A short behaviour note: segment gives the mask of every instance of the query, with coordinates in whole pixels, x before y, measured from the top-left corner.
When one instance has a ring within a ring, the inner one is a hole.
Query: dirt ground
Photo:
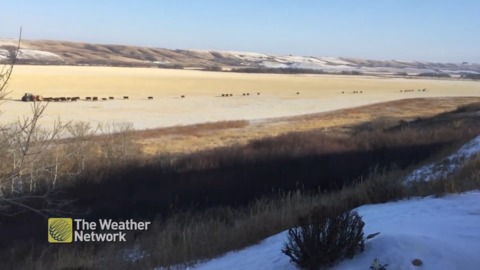
[[[145,153],[197,151],[202,149],[246,142],[252,139],[281,134],[285,132],[338,127],[382,117],[416,117],[430,115],[452,109],[461,104],[480,100],[480,82],[462,80],[394,78],[363,76],[249,74],[144,68],[49,66],[16,66],[8,88],[11,92],[8,97],[0,106],[0,124],[6,124],[28,116],[31,111],[31,104],[19,101],[24,92],[28,92],[46,97],[81,97],[77,102],[50,102],[40,123],[46,128],[53,127],[54,121],[85,121],[95,125],[108,122],[131,122],[136,130],[150,129],[148,132],[139,132],[135,137]],[[86,96],[96,96],[100,99],[113,96],[116,100],[98,101],[85,101]],[[217,124],[192,126],[184,128],[179,126],[237,120]],[[233,97],[222,97],[221,94],[233,94]],[[129,96],[129,100],[123,100],[123,96]],[[403,90],[415,90],[410,93]],[[147,100],[150,95],[154,100]]]

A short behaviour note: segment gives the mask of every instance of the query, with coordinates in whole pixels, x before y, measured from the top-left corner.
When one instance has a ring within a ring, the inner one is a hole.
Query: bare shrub
[[[123,122],[121,123],[106,123],[100,124],[98,129],[101,133],[100,140],[100,145],[101,149],[102,157],[105,163],[112,166],[119,163],[125,163],[130,157],[131,149],[132,145],[132,141],[133,123]]]
[[[60,137],[66,125],[57,122],[52,130],[46,130],[39,127],[38,122],[47,106],[37,103],[33,103],[32,108],[32,114],[31,118],[25,118],[4,128],[0,134],[1,145],[3,150],[0,155],[3,164],[0,176],[0,205],[5,210],[10,208],[17,210],[19,206],[23,206],[31,210],[35,210],[24,203],[34,197],[39,198],[39,194],[45,200],[49,199],[47,195],[55,189],[59,179],[63,177],[68,170],[67,161],[70,154],[65,149],[63,145],[57,145],[56,142]],[[53,209],[46,209],[47,211],[54,210]]]
[[[99,128],[93,129],[90,124],[91,123],[81,122],[72,123],[67,126],[68,135],[72,138],[66,142],[72,154],[74,161],[74,167],[71,171],[78,175],[82,173],[86,170],[86,164],[89,157],[91,158],[94,146],[93,139],[97,132]]]
[[[56,187],[57,181],[65,172],[64,168],[69,155],[62,146],[56,145],[56,140],[60,138],[65,126],[59,120],[50,131],[39,127],[39,121],[47,106],[34,102],[31,106],[32,111],[31,115],[8,125],[0,126],[0,210],[2,214],[12,215],[28,209],[42,215],[48,212],[55,211],[58,206],[63,205],[61,201],[56,201],[49,196]],[[9,63],[3,66],[0,72],[0,99],[4,98],[8,93],[6,89],[20,50],[21,30],[18,47],[9,50]],[[40,209],[31,204],[41,205]]]
[[[20,33],[17,47],[15,48],[9,48],[8,50],[9,54],[8,55],[8,63],[4,65],[3,66],[0,71],[0,100],[4,99],[8,94],[9,93],[7,90],[8,82],[10,78],[13,71],[13,69],[18,59],[18,56],[20,51],[21,37],[22,31],[20,28]]]
[[[290,258],[291,262],[303,269],[318,269],[325,266],[331,266],[336,262],[348,258],[352,258],[358,251],[363,252],[364,247],[363,232],[364,223],[359,215],[354,211],[341,212],[336,209],[326,207],[322,207],[314,210],[306,216],[299,219],[299,226],[288,230],[288,240],[281,251]]]

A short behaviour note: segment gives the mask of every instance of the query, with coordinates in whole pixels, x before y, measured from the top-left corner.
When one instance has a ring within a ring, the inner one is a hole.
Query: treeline
[[[248,73],[265,73],[284,74],[322,74],[326,73],[322,70],[313,69],[295,68],[276,68],[258,67],[254,67],[250,68],[237,68],[231,69],[231,72]]]
[[[249,68],[235,68],[230,70],[230,72],[247,73],[258,73],[281,74],[325,74],[348,75],[363,75],[363,73],[359,71],[354,70],[350,71],[330,72],[326,72],[322,70],[315,69],[295,68],[277,68],[255,67]],[[206,71],[221,71],[221,68],[217,68],[213,67],[214,68],[207,68]]]
[[[445,78],[449,78],[452,76],[447,73],[435,72],[423,72],[425,73],[420,73],[416,76],[423,77],[432,77]]]
[[[462,74],[461,77],[462,78],[476,80],[480,80],[480,74],[473,74],[470,73],[466,74]]]

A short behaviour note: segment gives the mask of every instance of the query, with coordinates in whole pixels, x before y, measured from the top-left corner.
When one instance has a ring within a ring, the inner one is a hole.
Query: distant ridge
[[[294,56],[281,56],[258,53],[248,52],[197,50],[177,50],[134,46],[95,44],[63,41],[41,40],[23,40],[19,57],[19,63],[24,64],[55,65],[125,66],[142,67],[181,68],[194,68],[212,70],[253,69],[279,69],[308,70],[329,73],[415,75],[424,73],[433,74],[445,73],[455,76],[480,73],[480,64],[472,63],[438,63],[414,61],[401,61],[391,60],[387,61],[334,57]],[[0,39],[0,63],[8,61],[9,50],[16,45],[16,41],[11,39]]]

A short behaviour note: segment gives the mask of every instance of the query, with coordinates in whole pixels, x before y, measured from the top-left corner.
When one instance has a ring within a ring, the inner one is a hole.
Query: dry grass
[[[82,67],[74,66],[17,66],[10,84],[9,89],[13,91],[9,98],[19,99],[25,92],[31,92],[45,96],[78,96],[82,98],[89,96],[107,97],[112,96],[118,98],[129,96],[129,101],[120,100],[93,102],[80,101],[75,103],[51,103],[42,122],[49,125],[60,116],[63,121],[86,121],[95,124],[108,121],[132,122],[136,129],[154,128],[222,121],[267,119],[316,113],[361,106],[382,102],[402,99],[417,98],[468,96],[478,96],[479,85],[475,82],[454,80],[414,79],[399,79],[365,76],[302,75],[246,74],[146,68]],[[1,121],[11,122],[30,112],[28,104],[7,100],[2,106],[3,113]],[[426,92],[401,93],[400,89],[419,89],[428,88]],[[232,93],[234,97],[222,98],[221,93]],[[361,120],[366,118],[362,115],[356,115],[354,119]],[[362,90],[364,94],[351,94],[355,91]],[[247,98],[241,95],[246,92],[252,93]],[[147,100],[147,96],[153,96],[154,100]],[[187,96],[182,100],[181,95]]]
[[[452,175],[444,178],[433,181],[427,182],[417,182],[412,184],[411,193],[418,196],[426,196],[431,195],[442,196],[446,194],[463,192],[480,188],[480,155],[478,155],[470,160],[462,167],[456,172]]]
[[[286,192],[274,197],[262,197],[242,207],[209,208],[204,212],[188,212],[175,214],[155,222],[155,228],[136,239],[132,246],[136,245],[150,253],[136,264],[128,264],[119,257],[126,246],[100,246],[100,250],[84,249],[80,246],[63,247],[38,255],[22,257],[24,250],[16,251],[13,262],[0,260],[0,268],[5,269],[14,265],[16,269],[33,269],[50,269],[75,266],[86,268],[151,268],[155,266],[189,262],[213,257],[234,249],[239,249],[292,226],[299,215],[318,205],[334,205],[351,208],[367,203],[379,203],[417,194],[431,194],[480,187],[477,160],[458,173],[457,182],[440,182],[418,187],[414,192],[406,190],[399,182],[405,174],[400,171],[374,171],[370,176],[340,190],[322,193],[301,190]],[[250,122],[244,121],[223,121],[214,123],[143,131],[132,134],[133,141],[144,149],[138,155],[159,153],[186,153],[236,144],[244,147],[231,152],[219,150],[191,155],[193,159],[198,158],[198,164],[192,160],[191,164],[209,168],[216,164],[227,164],[235,159],[271,158],[281,154],[297,157],[295,150],[311,154],[313,141],[317,140],[319,152],[338,147],[330,141],[322,141],[318,131],[337,134],[340,140],[353,136],[346,145],[357,143],[364,138],[373,143],[364,145],[364,149],[383,149],[381,144],[388,146],[410,145],[414,141],[426,143],[436,140],[441,142],[472,135],[450,127],[426,137],[424,128],[408,137],[408,133],[383,131],[401,120],[406,120],[429,116],[456,108],[460,105],[479,100],[480,98],[424,98],[406,99],[331,112]],[[167,95],[178,95],[178,90],[191,89],[196,98],[188,101],[191,106],[181,107],[186,116],[199,114],[199,110],[208,106],[219,106],[228,111],[231,105],[240,106],[239,111],[249,111],[259,119],[266,108],[252,107],[252,100],[236,101],[230,104],[221,103],[222,98],[210,97],[213,87],[232,85],[232,89],[255,85],[271,87],[264,96],[287,103],[287,107],[273,107],[278,111],[287,108],[286,116],[296,114],[296,108],[317,105],[308,109],[312,111],[323,110],[322,104],[336,103],[329,108],[347,107],[406,97],[393,89],[412,84],[411,80],[391,80],[365,77],[361,78],[350,77],[342,82],[341,77],[226,74],[227,78],[218,78],[221,74],[171,71],[175,81],[180,85],[164,92],[164,104],[171,103],[165,117],[176,118],[174,107],[182,101]],[[51,70],[43,74],[30,66],[34,72],[20,80],[24,84],[29,78],[35,82],[49,79],[64,86],[72,83],[72,90],[79,91],[85,90],[88,84],[96,82],[91,87],[111,84],[108,89],[94,88],[109,93],[123,94],[133,90],[133,85],[154,91],[155,87],[166,87],[160,81],[150,84],[139,85],[137,79],[146,76],[144,80],[148,82],[150,76],[159,70],[121,69],[108,69],[96,68],[88,69],[86,81],[73,84],[77,67],[70,69],[71,74],[61,74],[60,82],[49,78]],[[125,114],[132,114],[136,107],[130,108],[124,104],[146,104],[148,100],[131,103],[120,101],[113,103],[82,103],[93,108],[80,112],[86,117],[95,116],[99,119],[108,120],[115,116],[117,108]],[[108,190],[121,202],[129,203],[128,198],[114,189],[121,188],[122,181],[118,181],[103,190],[97,186],[97,190],[85,184],[86,189],[72,189],[77,193],[93,194],[95,207],[100,206]],[[459,92],[448,92],[455,85],[450,81],[431,80],[432,85],[439,87],[439,95],[469,94],[477,85],[465,84],[459,86]],[[335,93],[342,87],[357,87],[370,85],[373,92],[364,99],[359,96]],[[52,104],[53,108],[67,116],[79,113],[76,104]],[[64,88],[41,82],[30,90],[45,90],[46,94],[64,93]],[[152,198],[163,197],[158,194],[167,189],[146,185],[146,189],[140,189],[137,201],[146,197],[140,192],[148,192]],[[179,194],[182,189],[197,185],[205,189],[201,180],[185,184],[180,181],[171,181],[182,188],[169,193]],[[309,134],[291,134],[268,140],[259,139],[291,132],[314,131]],[[289,95],[292,85],[303,88],[301,97]],[[322,92],[322,84],[334,80],[340,84]],[[220,186],[219,190],[228,196],[240,194],[239,188],[230,193]],[[152,117],[147,110],[136,114],[139,118]],[[376,130],[371,134],[361,133],[361,128]],[[283,167],[272,163],[272,173]],[[114,71],[114,76],[106,77],[100,73]],[[123,104],[122,107],[104,107],[106,104]],[[10,101],[18,108],[27,104]],[[199,194],[200,188],[193,187],[193,195]],[[135,174],[139,179],[133,179],[141,185],[141,174]],[[284,147],[289,139],[293,148]],[[153,103],[152,108],[159,110],[158,103]],[[243,191],[253,192],[248,185]],[[369,125],[365,122],[373,119],[375,123]],[[242,185],[250,184],[238,178]],[[384,91],[397,96],[393,97],[386,95]],[[21,110],[13,110],[17,114],[21,116]],[[276,103],[267,100],[270,107]],[[133,190],[126,185],[128,194]],[[416,80],[415,84],[428,80]],[[405,156],[410,157],[413,152],[408,152]],[[189,74],[194,78],[184,79]],[[169,76],[160,77],[168,81]],[[113,86],[119,86],[118,93]],[[287,84],[286,79],[293,81]],[[145,93],[139,90],[138,95]]]
[[[66,267],[132,269],[151,269],[155,267],[179,264],[180,269],[186,264],[218,256],[226,252],[251,245],[264,238],[294,226],[298,216],[310,211],[315,207],[323,205],[343,209],[350,209],[364,204],[381,203],[413,196],[434,194],[441,195],[447,192],[458,192],[470,189],[480,188],[479,161],[478,157],[449,179],[415,186],[411,189],[401,183],[406,171],[373,169],[369,176],[353,180],[342,188],[328,191],[298,189],[259,198],[243,206],[211,207],[201,210],[197,208],[183,212],[174,212],[157,218],[152,229],[125,245],[102,245],[85,247],[76,244],[66,248],[62,246],[49,246],[47,252],[37,246],[36,252],[42,253],[23,257],[24,250],[16,251],[12,250],[11,254],[20,254],[4,261],[0,260],[0,268],[5,269],[14,265],[16,269],[53,269]],[[439,117],[424,120],[436,124],[427,126],[423,121],[412,122],[409,127],[399,132],[391,129],[384,130],[383,125],[389,126],[390,119],[382,120],[380,124],[373,125],[373,130],[366,129],[345,142],[356,144],[365,140],[371,141],[363,148],[373,150],[395,148],[403,144],[414,146],[406,154],[407,158],[416,157],[411,151],[416,151],[417,145],[438,141],[463,140],[474,135],[467,132],[471,125],[465,121],[458,129],[452,129],[450,124],[435,122]],[[252,154],[253,148],[265,154],[267,159],[289,154],[297,157],[296,151],[308,155],[338,148],[334,140],[326,141],[319,137],[320,132],[286,134],[277,138],[266,139],[250,143],[252,149],[245,147],[245,155]],[[204,128],[209,129],[243,128],[243,123],[231,124],[219,123],[212,126],[198,126],[192,129],[185,128],[181,130],[184,134],[196,134]],[[127,248],[131,249],[136,247],[146,255],[133,263],[126,262],[122,256]],[[222,152],[218,150],[210,153],[211,158],[225,159],[229,156],[217,155]],[[439,155],[445,155],[451,144],[446,144]],[[100,196],[94,195],[95,205],[99,206]],[[181,183],[177,195],[188,186]],[[107,188],[113,193],[118,194],[113,185]],[[206,156],[192,155],[191,159],[200,159]],[[363,129],[356,124],[351,130]],[[160,134],[175,133],[173,129]],[[148,190],[156,189],[152,185],[148,185]],[[142,178],[140,174],[134,174],[138,177],[137,182]],[[447,115],[443,115],[443,119],[452,119]],[[106,189],[99,193],[106,196]],[[126,200],[126,196],[120,196],[122,201]],[[120,184],[120,180],[115,178],[116,184]],[[478,129],[470,131],[478,134]],[[233,155],[236,159],[242,156]],[[90,187],[89,193],[94,192]],[[234,194],[226,191],[230,196]],[[215,187],[211,185],[207,189]]]
[[[402,171],[373,171],[369,177],[337,192],[321,193],[297,191],[280,194],[273,198],[260,199],[243,208],[213,208],[201,213],[197,212],[188,212],[178,213],[165,220],[160,219],[154,222],[154,227],[146,233],[141,235],[134,242],[127,245],[118,245],[91,247],[71,246],[51,246],[43,251],[40,257],[29,255],[20,263],[10,264],[5,260],[1,265],[7,268],[12,265],[16,269],[62,269],[74,267],[100,269],[107,267],[118,269],[150,269],[161,266],[177,266],[168,269],[184,269],[195,261],[218,256],[226,252],[254,244],[260,240],[294,226],[297,222],[297,218],[320,206],[332,207],[336,209],[351,209],[364,204],[381,203],[414,196],[438,195],[480,188],[479,160],[478,156],[449,179],[429,183],[409,189],[400,182],[406,176]],[[134,248],[145,255],[133,262],[126,261],[124,255]]]
[[[470,81],[423,79],[398,79],[362,76],[245,74],[147,68],[80,67],[70,66],[17,66],[9,87],[12,91],[10,98],[20,98],[24,92],[31,92],[45,96],[95,96],[102,97],[115,96],[116,100],[111,101],[64,103],[50,103],[41,123],[46,126],[52,126],[52,122],[59,118],[63,121],[82,121],[96,124],[108,122],[131,122],[137,130],[151,129],[137,136],[144,154],[192,152],[212,148],[246,143],[251,140],[296,131],[305,131],[317,129],[328,129],[338,133],[340,127],[374,119],[380,116],[396,119],[426,117],[449,110],[467,102],[480,101],[478,84]],[[2,106],[2,122],[11,122],[31,111],[29,104],[7,100]],[[428,88],[426,92],[401,93],[400,89],[411,89]],[[221,98],[221,93],[233,93],[233,97]],[[351,94],[356,90],[362,90],[364,94]],[[242,97],[244,92],[250,92],[252,96]],[[130,100],[117,100],[128,95]],[[462,99],[456,96],[476,96]],[[155,100],[147,100],[147,96],[153,96]],[[197,125],[207,122],[216,124]],[[171,127],[161,131],[160,127]],[[183,100],[179,95],[187,95]]]
[[[293,132],[299,132],[317,130],[322,130],[327,133],[333,133],[337,135],[352,132],[349,127],[374,120],[381,120],[385,126],[396,124],[401,120],[412,120],[420,117],[424,118],[455,109],[460,105],[467,104],[480,98],[462,97],[455,98],[420,98],[394,101],[323,113],[313,114],[272,119],[256,122],[238,121],[207,124],[142,131],[135,135],[135,141],[142,146],[143,152],[148,155],[174,153],[192,152],[219,147],[229,146],[234,144],[243,145],[252,140]]]
[[[107,246],[103,245],[83,247],[79,245],[65,247],[61,246],[52,246],[37,256],[29,255],[23,260],[14,264],[4,261],[0,266],[6,267],[14,265],[16,269],[61,269],[72,267],[102,269],[108,267],[118,269],[151,269],[156,267],[177,265],[179,270],[194,262],[215,257],[229,251],[243,248],[256,243],[260,240],[289,228],[295,225],[298,217],[305,214],[319,206],[327,206],[335,208],[351,208],[366,203],[385,201],[401,198],[404,194],[398,182],[400,174],[396,172],[387,174],[374,172],[369,178],[352,187],[347,187],[338,192],[328,193],[306,192],[299,190],[278,195],[272,198],[265,198],[257,200],[243,208],[212,208],[204,212],[189,211],[175,214],[167,219],[159,219],[153,222],[153,228],[141,235],[132,243],[125,245],[118,244]],[[126,249],[131,250],[135,247],[145,255],[137,261],[132,263],[125,260]]]
[[[240,95],[245,92],[279,95],[284,97],[299,98],[294,94],[300,90],[302,96],[306,94],[310,97],[323,98],[339,95],[345,100],[356,99],[367,96],[394,95],[393,99],[417,96],[436,96],[440,95],[457,96],[476,94],[471,91],[479,88],[477,82],[453,80],[384,78],[371,76],[309,75],[252,74],[232,73],[207,72],[188,70],[170,70],[151,68],[86,67],[72,66],[16,66],[10,85],[14,95],[22,94],[27,90],[34,91],[46,96],[63,95],[79,96],[88,95],[129,95],[133,97],[146,98],[147,94],[162,97],[176,96],[181,92],[185,92],[188,96],[203,95],[208,96],[231,92]],[[428,92],[400,93],[400,89],[417,89],[426,87]],[[363,90],[363,94],[350,94],[356,90]],[[342,90],[346,93],[341,96]]]

